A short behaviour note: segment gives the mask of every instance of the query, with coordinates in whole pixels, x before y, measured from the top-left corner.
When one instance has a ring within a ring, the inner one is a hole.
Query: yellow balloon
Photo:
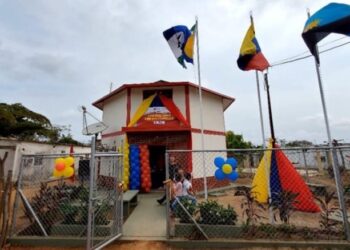
[[[65,160],[65,164],[67,168],[69,165],[69,167],[73,165],[74,163],[74,158],[70,156],[68,157],[67,157],[63,160]]]
[[[63,171],[58,171],[55,169],[54,168],[53,176],[59,178],[57,177],[62,177],[63,173]]]
[[[71,167],[66,167],[63,172],[63,176],[65,177],[69,177],[73,176],[74,172],[74,169]]]
[[[63,158],[59,158],[55,159],[55,165],[60,163],[64,163],[65,165],[65,159]]]
[[[226,174],[230,174],[232,171],[232,166],[229,164],[224,164],[222,168],[222,171]]]

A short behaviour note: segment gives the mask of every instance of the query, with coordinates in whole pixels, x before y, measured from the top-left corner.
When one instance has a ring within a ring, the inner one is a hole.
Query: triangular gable
[[[172,100],[163,95],[159,94],[160,95],[154,94],[143,101],[135,113],[134,116],[128,126],[129,127],[157,128],[161,126],[172,127],[177,127],[181,126],[188,127],[189,125],[186,120]]]
[[[142,117],[145,112],[147,111],[156,95],[156,94],[153,95],[145,99],[140,105],[135,113],[133,117],[128,125],[128,127],[131,127],[136,124],[138,120]]]
[[[182,114],[181,113],[177,106],[176,106],[172,100],[163,95],[160,95],[159,97],[163,104],[171,113],[173,115],[181,122],[185,125],[188,126],[190,125],[188,123]]]

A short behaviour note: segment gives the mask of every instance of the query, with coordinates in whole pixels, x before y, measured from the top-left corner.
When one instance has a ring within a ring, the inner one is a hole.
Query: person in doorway
[[[174,181],[175,174],[179,173],[179,169],[181,173],[179,164],[178,164],[176,159],[175,156],[171,155],[169,158],[169,179],[173,181]],[[166,199],[166,194],[164,194],[162,198],[158,199],[157,201],[160,205],[163,204]],[[183,169],[182,171],[182,177],[183,175]]]

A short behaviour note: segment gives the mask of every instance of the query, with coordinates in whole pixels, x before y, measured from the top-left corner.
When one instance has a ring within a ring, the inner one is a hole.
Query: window
[[[145,99],[152,95],[156,93],[159,94],[161,94],[165,96],[170,99],[172,99],[172,89],[157,89],[155,90],[144,90],[143,93],[143,99]]]
[[[42,165],[43,159],[43,157],[41,156],[35,156],[34,159],[34,166],[37,166]]]

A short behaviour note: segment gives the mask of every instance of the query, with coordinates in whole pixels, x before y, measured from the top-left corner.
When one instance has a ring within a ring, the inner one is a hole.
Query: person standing
[[[179,171],[180,167],[176,160],[175,156],[171,155],[169,158],[169,179],[173,181],[174,181],[175,175],[180,172]],[[162,198],[158,199],[157,200],[157,201],[160,205],[163,204],[166,199],[166,194],[164,194]]]

